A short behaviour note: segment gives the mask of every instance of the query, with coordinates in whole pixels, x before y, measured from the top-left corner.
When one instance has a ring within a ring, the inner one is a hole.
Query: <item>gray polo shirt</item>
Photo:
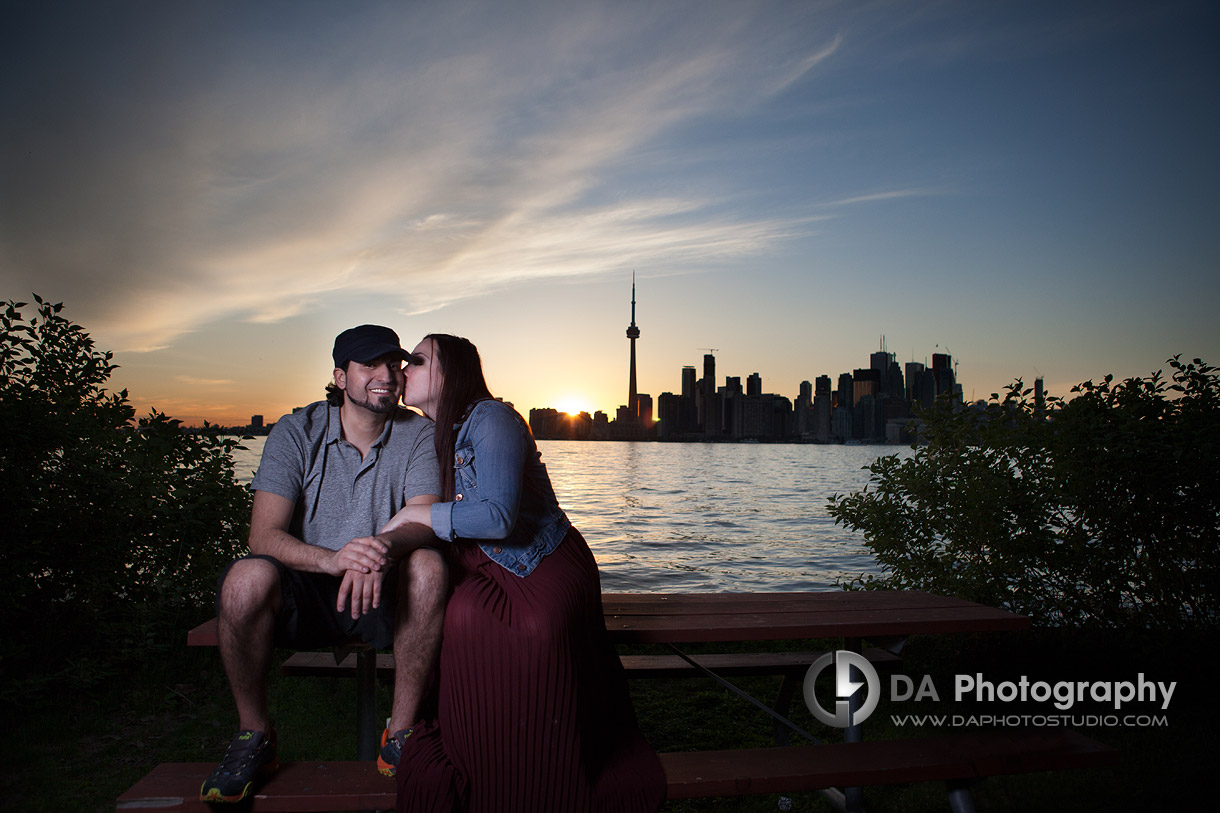
[[[342,438],[339,407],[332,407],[322,400],[280,419],[268,437],[252,488],[277,494],[297,503],[289,532],[306,543],[337,551],[354,538],[374,535],[409,499],[421,495],[439,495],[441,489],[431,421],[407,410],[396,409],[364,461],[358,449]]]

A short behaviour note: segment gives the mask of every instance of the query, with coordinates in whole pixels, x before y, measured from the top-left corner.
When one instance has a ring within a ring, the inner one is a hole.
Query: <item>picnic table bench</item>
[[[969,784],[990,775],[1100,766],[1116,762],[1118,752],[1071,731],[973,731],[967,734],[863,743],[859,724],[845,730],[846,742],[661,754],[670,799],[815,790],[847,785],[848,792],[831,798],[849,810],[861,806],[861,786],[926,781],[947,781],[950,805],[959,812],[972,810]],[[604,594],[605,626],[615,643],[701,643],[822,639],[844,639],[844,647],[864,654],[875,667],[892,667],[909,635],[1017,631],[1030,628],[1027,618],[978,604],[916,591],[866,591],[858,592],[693,594]],[[375,773],[362,753],[360,762],[287,762],[254,796],[254,810],[322,810],[383,809],[393,806],[393,782]],[[776,705],[782,711],[809,665],[820,653],[794,652],[705,655],[623,655],[624,665],[631,677],[700,675],[704,667],[719,675],[780,674],[785,676]],[[209,763],[169,763],[159,766],[119,799],[117,809],[204,810],[197,800],[198,785],[214,766]],[[364,648],[336,662],[330,653],[295,653],[283,666],[289,674],[355,674],[359,682],[360,728],[371,723],[366,740],[372,743],[378,728],[372,704],[377,672],[392,668],[392,660]],[[190,645],[216,645],[215,620],[190,631]],[[880,646],[865,650],[864,639]]]
[[[819,790],[842,784],[877,785],[939,780],[949,782],[951,803],[957,811],[971,808],[953,800],[968,791],[969,783],[989,776],[1108,765],[1114,763],[1114,751],[1069,730],[1059,729],[1047,732],[989,732],[924,739],[777,747],[772,748],[663,753],[659,755],[666,775],[669,800]],[[258,811],[386,810],[395,807],[395,781],[380,775],[367,761],[286,763],[255,792],[250,809]],[[162,763],[118,799],[116,810],[177,811],[184,813],[215,813],[215,808],[198,800],[199,783],[214,769],[214,763]]]

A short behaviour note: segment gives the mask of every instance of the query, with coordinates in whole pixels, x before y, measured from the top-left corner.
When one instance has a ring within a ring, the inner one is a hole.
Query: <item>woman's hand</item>
[[[379,534],[387,532],[411,523],[421,524],[431,528],[431,509],[429,504],[408,504],[401,509],[379,530]]]

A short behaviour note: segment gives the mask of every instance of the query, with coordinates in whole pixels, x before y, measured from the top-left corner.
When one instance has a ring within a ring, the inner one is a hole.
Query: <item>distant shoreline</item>
[[[807,440],[793,438],[777,439],[692,438],[688,439],[678,438],[561,438],[537,437],[537,441],[608,443],[704,444],[767,445],[855,446],[910,446],[910,441],[891,441],[883,439],[840,441],[829,441]],[[193,434],[206,434],[239,438],[267,436],[274,424],[255,431],[240,427],[182,427],[183,432]]]

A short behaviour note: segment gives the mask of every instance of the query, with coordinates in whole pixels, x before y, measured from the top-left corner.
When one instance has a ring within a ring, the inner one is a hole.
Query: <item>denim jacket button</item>
[[[517,571],[524,571],[526,568],[524,564],[519,564],[515,567]]]
[[[459,466],[463,465],[464,461],[465,460],[461,457],[457,457],[455,461],[458,466]]]
[[[463,495],[461,494],[456,494],[454,499],[456,500],[454,501],[462,501],[463,499]]]
[[[497,546],[493,548],[493,552],[497,554],[503,553],[502,552],[502,548]]]

